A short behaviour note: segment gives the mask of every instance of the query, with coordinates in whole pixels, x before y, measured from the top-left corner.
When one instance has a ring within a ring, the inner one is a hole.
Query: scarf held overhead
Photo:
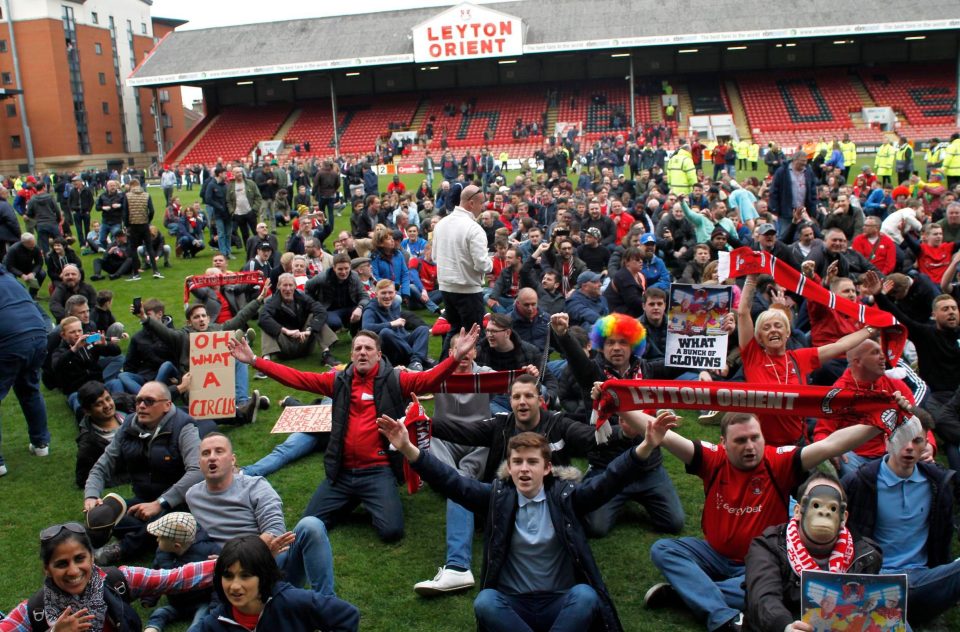
[[[190,302],[190,294],[192,290],[197,289],[211,287],[221,287],[227,285],[255,285],[261,289],[266,281],[265,277],[261,271],[247,271],[222,274],[200,275],[186,277],[184,291],[184,305],[186,309]]]
[[[721,283],[728,278],[734,278],[751,274],[763,274],[772,276],[778,285],[789,291],[867,325],[880,329],[882,338],[881,344],[887,358],[891,365],[896,365],[903,351],[906,341],[906,329],[890,314],[873,306],[869,306],[838,296],[821,285],[809,279],[798,271],[765,251],[754,251],[747,247],[742,247],[728,253],[720,252],[718,256],[718,278]]]
[[[507,392],[515,379],[527,371],[517,370],[479,373],[452,374],[443,382],[437,392],[446,394],[459,393],[486,393],[497,394]],[[432,423],[425,410],[419,403],[411,402],[406,409],[403,421],[408,431],[409,439],[421,450],[429,450],[432,433]],[[413,494],[420,490],[422,482],[417,472],[411,468],[409,462],[404,459],[403,468],[409,494]]]
[[[800,416],[809,417],[846,419],[854,423],[862,423],[876,416],[866,414],[880,412],[878,426],[889,436],[901,423],[902,415],[892,393],[841,388],[799,385],[780,385],[722,382],[683,382],[660,380],[608,380],[601,385],[599,398],[593,402],[592,422],[595,424],[598,444],[604,442],[611,432],[609,418],[619,412],[665,408],[745,412],[757,414],[787,411]]]

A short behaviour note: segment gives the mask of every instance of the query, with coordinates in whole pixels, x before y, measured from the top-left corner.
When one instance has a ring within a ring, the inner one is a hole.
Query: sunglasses
[[[71,522],[62,524],[53,525],[44,529],[40,532],[40,542],[46,542],[56,537],[64,530],[65,530],[78,535],[86,535],[86,530],[82,525],[76,522]]]
[[[170,401],[167,399],[160,399],[149,397],[139,397],[139,396],[135,398],[135,402],[138,407],[141,403],[147,407],[151,407],[155,405],[160,402]]]

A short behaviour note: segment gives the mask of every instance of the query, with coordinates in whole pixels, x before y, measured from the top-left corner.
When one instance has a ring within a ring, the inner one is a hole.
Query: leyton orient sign
[[[464,3],[448,9],[431,19],[412,28],[415,61],[420,63],[521,55],[523,51],[523,23],[520,18],[486,8]]]

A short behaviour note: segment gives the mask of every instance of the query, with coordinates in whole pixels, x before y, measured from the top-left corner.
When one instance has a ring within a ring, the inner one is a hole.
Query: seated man
[[[327,316],[326,324],[332,331],[340,331],[346,327],[353,335],[359,330],[363,309],[370,301],[362,286],[358,275],[351,270],[351,259],[345,252],[339,252],[333,258],[333,264],[331,268],[311,278],[305,286],[305,293],[316,301],[322,304],[326,310]]]
[[[591,328],[596,321],[610,313],[607,300],[601,293],[603,277],[596,273],[588,270],[580,274],[578,278],[578,287],[566,300],[566,309],[572,324],[587,329]]]
[[[71,297],[77,295],[85,296],[89,305],[96,305],[96,288],[82,280],[81,271],[75,264],[66,264],[60,274],[60,282],[56,286],[50,298],[49,307],[55,321],[60,322],[66,315],[65,303]]]
[[[409,332],[405,328],[406,320],[401,315],[401,300],[397,298],[394,282],[388,279],[382,279],[376,283],[376,301],[371,301],[364,310],[362,320],[362,327],[379,334],[383,347],[383,352],[393,365],[406,365],[411,371],[422,371],[427,358],[430,329],[423,325]]]
[[[743,585],[744,559],[751,541],[768,527],[781,524],[787,519],[790,493],[806,472],[826,460],[849,451],[881,432],[876,426],[858,425],[838,430],[826,439],[800,448],[793,446],[766,446],[758,417],[747,413],[726,413],[720,423],[721,442],[719,446],[703,441],[695,442],[669,431],[661,445],[685,464],[688,472],[703,479],[705,496],[701,524],[706,539],[689,537],[657,540],[651,548],[651,560],[669,582],[656,584],[647,591],[643,601],[649,609],[680,602],[705,622],[709,631],[738,629],[745,606]],[[620,413],[621,423],[636,412]],[[900,397],[901,407],[910,406]]]
[[[874,539],[885,554],[880,574],[907,574],[910,625],[927,622],[960,602],[960,560],[955,560],[950,550],[955,534],[954,516],[956,491],[953,472],[922,460],[927,441],[927,434],[918,418],[914,417],[894,432],[886,441],[886,457],[865,464],[842,480],[849,499],[850,530],[858,536]]]
[[[496,371],[511,370],[518,370],[528,366],[541,367],[546,351],[524,340],[513,330],[512,320],[509,315],[496,313],[491,315],[485,331],[485,338],[480,344],[478,352],[478,362]],[[558,381],[552,371],[547,371],[541,376],[540,393],[548,403],[555,400],[558,393]],[[497,395],[491,401],[491,412],[495,413],[511,411],[507,395]]]
[[[770,527],[751,543],[745,560],[746,618],[751,629],[766,631],[801,630],[812,629],[801,621],[801,573],[805,570],[820,570],[838,573],[877,574],[881,567],[882,553],[870,539],[853,536],[846,525],[848,517],[846,495],[839,481],[831,474],[815,471],[797,491],[798,500],[791,520],[785,524]]]
[[[128,238],[126,231],[120,231],[102,257],[93,260],[94,273],[91,277],[91,281],[99,281],[103,279],[102,273],[106,272],[111,280],[115,280],[131,272],[134,266],[134,261],[129,250]]]
[[[76,487],[83,489],[90,471],[114,437],[124,421],[124,415],[118,411],[112,396],[102,382],[90,381],[80,387],[77,393],[83,416],[79,423],[79,431],[76,439],[77,447],[77,456],[75,474]],[[130,480],[123,468],[115,468],[112,479],[106,485],[112,487]]]
[[[513,329],[522,340],[529,342],[538,348],[544,349],[546,345],[547,330],[549,326],[549,315],[540,310],[538,305],[539,299],[536,290],[530,287],[525,287],[519,291],[510,314]]]
[[[128,415],[101,456],[93,466],[84,486],[84,512],[102,503],[101,497],[104,488],[121,466],[131,475],[133,496],[125,500],[129,511],[112,530],[119,539],[118,543],[93,542],[101,547],[95,553],[96,562],[101,566],[115,565],[121,560],[129,560],[156,547],[156,541],[147,533],[146,525],[162,513],[170,511],[185,511],[184,497],[187,490],[202,479],[199,470],[199,435],[194,419],[173,405],[166,385],[156,382],[146,382],[136,397],[136,412]]]
[[[222,545],[234,538],[249,534],[259,535],[269,546],[285,575],[285,579],[298,588],[306,582],[315,591],[324,595],[334,595],[333,556],[323,521],[311,516],[305,517],[299,521],[292,532],[286,530],[281,499],[266,479],[236,471],[236,459],[230,439],[220,433],[214,432],[207,435],[199,445],[199,466],[202,479],[186,489],[186,503],[199,524],[217,544]]]
[[[279,275],[277,292],[266,301],[260,313],[259,320],[262,333],[262,354],[266,358],[273,354],[282,359],[298,358],[309,355],[322,336],[326,323],[326,311],[323,305],[297,289],[293,274],[286,273]],[[324,348],[322,360],[325,364],[331,365],[336,363],[332,358],[328,348]]]
[[[676,418],[666,413],[648,426],[644,442],[619,456],[605,474],[579,485],[565,480],[552,468],[550,441],[540,433],[522,432],[510,438],[507,449],[506,469],[510,479],[484,483],[460,476],[458,472],[412,444],[403,423],[381,415],[378,420],[381,431],[426,481],[446,497],[488,517],[484,535],[488,561],[482,590],[473,603],[479,629],[495,632],[566,630],[588,630],[595,621],[608,630],[623,629],[586,540],[581,521],[582,517],[605,502],[639,474],[643,463],[661,439]]]
[[[75,316],[67,316],[60,324],[60,332],[61,342],[53,353],[51,365],[54,373],[58,378],[58,386],[65,395],[72,411],[76,412],[80,407],[76,392],[84,384],[92,380],[103,381],[104,376],[101,358],[120,356],[121,350],[116,344],[106,341],[102,334],[96,333],[85,334],[80,319]],[[119,380],[114,379],[107,381],[107,388],[112,392],[121,392],[123,388]]]

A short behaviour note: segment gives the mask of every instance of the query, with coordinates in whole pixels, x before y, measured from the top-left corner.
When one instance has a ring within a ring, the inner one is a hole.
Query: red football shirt
[[[767,445],[764,454],[764,461],[751,470],[739,470],[730,464],[724,447],[702,441],[694,443],[694,456],[686,471],[699,476],[704,482],[705,497],[701,525],[706,540],[714,550],[733,561],[742,562],[753,539],[761,534],[767,527],[784,523],[788,517],[787,495],[805,475],[800,456],[803,449],[790,446],[777,448]]]
[[[746,347],[741,348],[741,353],[746,382],[761,384],[798,385],[806,384],[808,375],[814,370],[820,367],[818,348],[806,348],[787,351],[785,355],[779,356],[768,355],[753,338],[752,339]],[[758,416],[766,443],[771,446],[794,445],[804,435],[805,421],[802,415],[786,415],[764,414]]]
[[[917,261],[917,266],[919,271],[927,275],[933,282],[939,286],[952,257],[955,244],[951,242],[946,242],[936,247],[925,244],[920,244],[920,250]]]

